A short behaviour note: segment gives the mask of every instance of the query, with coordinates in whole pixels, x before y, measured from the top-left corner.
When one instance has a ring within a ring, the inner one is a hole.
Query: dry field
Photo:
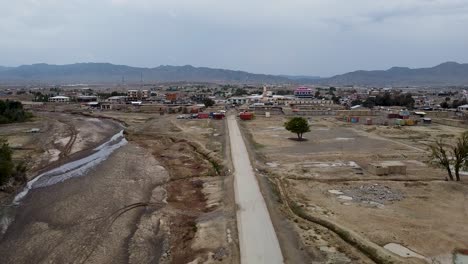
[[[462,177],[463,183],[444,182],[445,172],[428,164],[429,159],[427,145],[439,137],[452,141],[464,130],[440,125],[401,127],[368,126],[347,124],[330,117],[314,117],[310,120],[312,131],[304,136],[309,140],[300,142],[288,139],[296,136],[284,129],[283,124],[288,118],[274,116],[268,119],[262,117],[243,123],[244,131],[250,140],[259,175],[267,177],[272,182],[271,190],[276,196],[277,202],[295,227],[297,237],[315,263],[425,263],[451,263],[453,249],[468,248],[468,228],[465,223],[468,216],[468,177]],[[368,164],[381,161],[401,161],[407,166],[407,173],[403,175],[376,176],[368,171]]]

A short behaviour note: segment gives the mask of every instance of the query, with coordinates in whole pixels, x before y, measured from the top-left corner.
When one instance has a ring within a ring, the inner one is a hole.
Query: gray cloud
[[[176,0],[170,1],[148,0],[0,0],[0,65],[15,65],[44,62],[61,64],[88,61],[108,62],[141,66],[154,66],[165,64],[219,67],[265,73],[309,74],[325,76],[358,69],[383,69],[397,65],[414,67],[429,66],[448,60],[468,62],[468,37],[465,28],[468,23],[468,1],[464,0],[243,0]]]

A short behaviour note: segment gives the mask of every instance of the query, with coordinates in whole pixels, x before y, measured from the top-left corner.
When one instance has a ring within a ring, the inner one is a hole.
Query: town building
[[[148,99],[151,95],[150,91],[148,90],[142,90],[141,93],[141,98],[144,99]]]
[[[176,93],[167,93],[165,96],[167,101],[172,102],[176,102],[179,97],[180,96]]]
[[[50,97],[48,101],[50,102],[59,103],[65,103],[70,101],[70,97],[62,96],[56,96],[54,97]]]
[[[113,104],[122,104],[126,103],[127,99],[127,96],[111,96],[113,97],[109,97],[106,101]]]
[[[128,99],[132,100],[137,99],[138,99],[138,97],[139,91],[137,90],[129,90],[128,89],[127,94]]]
[[[232,97],[227,99],[228,103],[232,104],[241,105],[242,105],[248,102],[250,100],[246,97]]]
[[[305,87],[299,87],[294,91],[294,95],[299,98],[312,98],[313,96],[313,94],[312,89]]]
[[[77,96],[76,98],[78,102],[97,102],[98,100],[97,96],[87,95],[80,95],[82,96]]]
[[[462,105],[457,108],[459,112],[460,111],[463,112],[468,112],[468,104],[464,104],[466,105]]]

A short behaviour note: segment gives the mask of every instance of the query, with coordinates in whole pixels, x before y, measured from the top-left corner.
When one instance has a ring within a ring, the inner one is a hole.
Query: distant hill
[[[261,74],[254,74],[242,71],[236,71],[220,69],[215,69],[203,67],[183,66],[161,66],[154,68],[143,68],[120,65],[115,65],[107,63],[76,63],[78,64],[60,65],[37,64],[8,68],[0,67],[0,83],[54,83],[58,84],[63,83],[120,83],[123,77],[127,83],[131,83],[140,82],[142,76],[145,82],[170,82],[179,81],[202,82],[237,83],[288,83],[292,81],[287,78],[278,76]]]
[[[287,78],[293,81],[297,84],[312,84],[317,82],[322,78],[318,76],[296,75],[278,75],[281,77]]]
[[[0,66],[0,71],[4,71],[10,69],[9,67]]]
[[[321,79],[321,77],[317,76],[298,75],[279,75],[280,77],[284,77],[293,80],[303,80],[301,79],[308,80],[314,80]]]
[[[462,64],[454,62],[447,62],[431,68],[412,69],[404,67],[394,67],[388,70],[364,71],[357,71],[335,76],[330,78],[322,78],[314,76],[300,76],[255,74],[246,72],[202,67],[184,66],[161,66],[153,68],[132,67],[123,65],[117,65],[106,63],[81,63],[65,65],[34,64],[15,67],[0,67],[0,84],[20,84],[43,83],[53,84],[86,83],[92,84],[103,83],[120,83],[123,77],[126,83],[139,83],[142,77],[145,82],[178,82],[182,81],[193,82],[264,84],[285,84],[289,83],[298,84],[347,85],[403,86],[434,85],[468,85],[468,64]]]
[[[376,85],[380,86],[391,85],[395,86],[420,85],[468,85],[468,64],[462,64],[454,62],[447,62],[431,68],[426,68],[412,69],[404,67],[394,67],[388,70],[364,71],[357,71],[318,80],[319,83],[333,85]]]

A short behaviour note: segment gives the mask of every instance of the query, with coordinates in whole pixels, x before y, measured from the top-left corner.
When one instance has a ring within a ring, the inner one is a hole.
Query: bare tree
[[[468,132],[464,132],[457,140],[456,146],[452,147],[453,163],[453,165],[455,173],[455,177],[457,181],[460,181],[460,174],[459,176],[460,169],[466,168],[468,164]]]
[[[432,145],[430,147],[432,153],[431,156],[435,161],[438,165],[447,170],[449,180],[454,181],[452,180],[460,181],[460,170],[468,167],[468,132],[464,132],[457,140],[456,144],[452,146],[445,144],[442,139],[439,139]],[[453,175],[452,168],[455,174],[455,179]]]
[[[452,181],[454,180],[451,168],[451,161],[447,154],[446,147],[442,139],[438,139],[434,144],[430,146],[431,152],[432,152],[431,157],[435,160],[438,165],[446,169],[450,180]]]

